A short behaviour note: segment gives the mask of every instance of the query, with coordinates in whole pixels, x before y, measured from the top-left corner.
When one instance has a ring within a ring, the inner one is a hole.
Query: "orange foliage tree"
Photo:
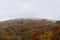
[[[60,40],[60,25],[58,23],[56,26],[52,31],[52,35],[51,40]]]

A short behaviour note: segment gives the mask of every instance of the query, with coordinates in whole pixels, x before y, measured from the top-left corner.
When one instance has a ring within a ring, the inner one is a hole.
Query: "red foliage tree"
[[[35,40],[39,40],[40,34],[38,33],[36,33],[32,35],[32,39]]]

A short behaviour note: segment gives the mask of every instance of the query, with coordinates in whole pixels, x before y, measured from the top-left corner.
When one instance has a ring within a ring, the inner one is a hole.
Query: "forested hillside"
[[[0,23],[0,40],[53,40],[54,38],[52,37],[56,35],[52,35],[55,33],[55,29],[57,26],[60,30],[60,25],[59,27],[58,26],[60,24],[57,24],[56,21],[52,21],[44,19],[16,19],[12,20],[2,21]],[[57,30],[56,33],[57,32],[60,32],[60,31]],[[58,39],[60,40],[59,37]],[[55,39],[57,40],[57,38]],[[53,34],[53,32],[54,32],[54,33]]]

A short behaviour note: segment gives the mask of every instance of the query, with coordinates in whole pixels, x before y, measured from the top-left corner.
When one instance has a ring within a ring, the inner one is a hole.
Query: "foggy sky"
[[[60,20],[60,0],[0,0],[0,19],[3,20],[9,19],[20,18],[44,18],[51,19]]]

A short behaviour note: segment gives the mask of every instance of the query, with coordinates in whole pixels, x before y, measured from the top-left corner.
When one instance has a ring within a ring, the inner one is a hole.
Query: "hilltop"
[[[9,38],[7,36],[11,37],[16,36],[20,36],[17,38],[27,39],[28,40],[29,38],[32,39],[30,38],[34,35],[33,34],[37,33],[42,35],[46,33],[44,32],[48,32],[52,30],[53,30],[54,26],[55,28],[56,22],[57,21],[54,21],[50,20],[52,21],[45,19],[12,19],[14,20],[9,20],[0,22],[0,36],[3,37],[7,37],[8,40]]]

